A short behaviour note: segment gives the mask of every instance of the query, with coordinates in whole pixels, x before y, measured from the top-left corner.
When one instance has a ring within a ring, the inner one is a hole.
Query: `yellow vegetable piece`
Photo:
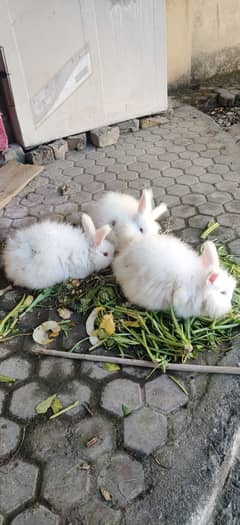
[[[113,335],[115,332],[115,322],[112,313],[108,314],[105,314],[102,319],[100,324],[100,328],[104,329],[105,333],[109,336]]]

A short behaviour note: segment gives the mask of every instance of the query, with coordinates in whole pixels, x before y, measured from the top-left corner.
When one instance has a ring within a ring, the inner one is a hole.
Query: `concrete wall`
[[[210,77],[217,73],[222,73],[240,69],[240,0],[166,0],[167,10],[167,29],[168,33],[167,37],[168,55],[168,81],[170,86],[174,86],[187,83],[191,77],[195,79],[202,79]]]

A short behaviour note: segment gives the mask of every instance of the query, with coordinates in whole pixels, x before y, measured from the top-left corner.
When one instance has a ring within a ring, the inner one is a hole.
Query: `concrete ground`
[[[238,467],[240,458],[239,398],[240,380],[235,376],[175,375],[188,390],[188,396],[169,378],[157,374],[146,380],[146,372],[131,368],[110,372],[97,365],[50,358],[38,358],[30,353],[33,346],[31,334],[0,344],[0,375],[10,375],[17,379],[13,385],[0,383],[0,524],[29,525],[157,525],[238,524],[240,520],[239,492],[240,488]],[[84,210],[106,190],[127,191],[138,197],[142,188],[152,186],[157,203],[163,200],[169,205],[168,227],[182,238],[194,244],[198,244],[200,232],[213,217],[221,223],[217,236],[240,261],[240,147],[207,116],[188,106],[179,106],[168,124],[121,136],[118,144],[100,151],[90,146],[82,152],[70,152],[65,161],[57,161],[47,166],[42,174],[34,180],[1,212],[0,231],[3,239],[9,231],[45,217],[65,219],[76,224],[80,221],[80,211]],[[35,405],[53,393],[57,394],[66,406],[79,398],[81,406],[52,421],[35,413]],[[235,339],[231,350],[223,357],[219,352],[205,353],[198,361],[209,363],[220,362],[236,365],[239,360],[239,340]],[[43,320],[56,314],[51,310],[39,309],[22,321],[21,329],[29,332]],[[85,332],[81,322],[61,339],[59,348],[70,348]],[[13,306],[21,295],[21,290],[12,290],[0,298],[1,316]],[[125,418],[121,405],[127,405],[131,413]],[[90,404],[93,416],[84,407],[83,402]]]

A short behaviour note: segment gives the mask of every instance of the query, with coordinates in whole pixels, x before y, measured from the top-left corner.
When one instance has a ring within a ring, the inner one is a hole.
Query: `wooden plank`
[[[17,162],[13,160],[8,162],[0,168],[0,209],[6,206],[11,200],[15,196],[36,176],[43,170],[43,167],[34,165],[17,163]]]

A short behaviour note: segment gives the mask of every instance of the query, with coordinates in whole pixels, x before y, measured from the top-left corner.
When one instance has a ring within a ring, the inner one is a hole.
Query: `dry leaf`
[[[63,406],[62,402],[61,401],[58,397],[55,397],[52,402],[51,407],[51,408],[53,412],[53,414],[55,414],[62,410]]]
[[[72,314],[72,311],[66,308],[58,308],[57,311],[58,314],[61,319],[66,320],[70,319]]]
[[[105,500],[106,501],[110,501],[112,500],[112,496],[108,490],[103,487],[100,487],[99,489],[101,494]]]
[[[56,394],[54,394],[38,404],[36,407],[36,412],[39,414],[45,414],[52,405],[54,399],[56,398]]]
[[[101,341],[99,339],[96,335],[94,335],[95,326],[95,322],[99,312],[104,310],[104,307],[100,306],[102,307],[98,307],[94,308],[88,317],[86,321],[86,331],[89,336],[89,340],[92,346],[93,346]]]
[[[105,333],[109,336],[113,335],[115,332],[115,324],[112,313],[108,314],[105,314],[102,319],[100,324],[100,328],[104,329]]]
[[[106,370],[109,371],[116,371],[120,370],[120,365],[113,363],[104,363],[102,367]]]
[[[33,334],[33,340],[37,343],[41,345],[45,345],[52,342],[54,338],[58,336],[61,330],[61,328],[57,322],[55,321],[46,321],[34,329]]]

